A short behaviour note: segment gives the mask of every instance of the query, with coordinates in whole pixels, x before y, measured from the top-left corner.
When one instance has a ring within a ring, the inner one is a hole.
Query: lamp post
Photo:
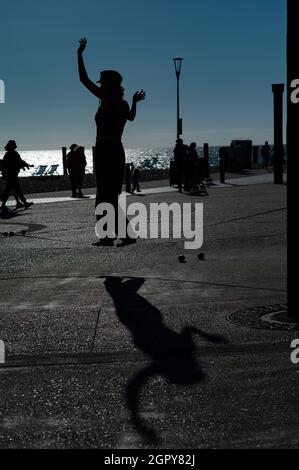
[[[177,140],[179,139],[181,134],[182,134],[182,120],[180,117],[180,108],[179,97],[180,99],[179,92],[179,82],[182,64],[183,58],[178,57],[173,59],[175,67],[175,71],[177,79]]]

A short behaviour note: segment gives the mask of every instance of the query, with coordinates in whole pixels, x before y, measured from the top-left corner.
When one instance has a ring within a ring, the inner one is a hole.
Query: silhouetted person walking
[[[189,150],[188,146],[184,144],[182,139],[178,139],[175,147],[173,152],[174,154],[174,159],[176,167],[177,180],[179,191],[180,192],[182,192],[182,186],[184,183],[184,189],[186,189],[186,176],[188,161],[188,154]]]
[[[27,209],[34,203],[29,203],[24,196],[19,183],[18,176],[21,169],[28,169],[32,166],[27,163],[21,159],[20,154],[16,150],[17,146],[15,140],[10,140],[5,147],[6,152],[3,159],[2,168],[2,176],[5,182],[5,186],[1,196],[2,205],[1,206],[2,211],[7,211],[6,203],[8,199],[11,192],[13,191],[15,197],[17,202],[17,207],[23,207]]]
[[[266,141],[264,146],[262,147],[261,154],[263,158],[263,164],[262,168],[268,170],[269,163],[270,157],[271,149],[268,143],[268,141]]]
[[[132,195],[136,189],[138,191],[136,192],[141,192],[140,187],[140,182],[139,184],[140,178],[140,171],[137,167],[136,169],[132,163],[132,175],[131,179],[132,183]]]
[[[121,85],[122,81],[122,76],[117,71],[111,70],[102,71],[99,82],[101,86],[98,86],[89,79],[84,65],[83,54],[88,41],[84,38],[80,40],[80,46],[78,50],[78,63],[80,80],[90,92],[100,99],[100,105],[95,117],[97,128],[96,148],[95,157],[95,169],[97,184],[96,206],[100,203],[110,203],[114,208],[116,217],[115,220],[116,235],[118,235],[118,229],[117,225],[118,217],[118,198],[122,188],[125,166],[125,154],[121,139],[125,125],[128,120],[133,121],[136,115],[136,107],[137,103],[145,98],[145,92],[142,90],[134,94],[131,109],[124,99],[124,90]],[[104,238],[97,244],[104,245],[113,245],[113,239]],[[136,240],[127,236],[118,246],[136,242]]]
[[[130,163],[126,163],[125,168],[125,177],[126,191],[127,193],[131,193],[131,165]]]
[[[86,158],[84,152],[84,148],[73,143],[70,147],[70,151],[67,155],[67,167],[71,183],[72,193],[72,197],[75,198],[79,197],[83,197],[82,190],[82,186],[85,172],[86,162]]]

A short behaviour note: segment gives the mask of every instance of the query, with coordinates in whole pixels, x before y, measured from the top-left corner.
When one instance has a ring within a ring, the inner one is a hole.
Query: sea
[[[143,170],[158,169],[167,169],[170,165],[170,161],[173,157],[173,148],[167,147],[158,147],[156,148],[143,148],[133,149],[129,148],[125,149],[126,157],[126,161]],[[57,171],[61,176],[63,174],[62,153],[62,149],[52,150],[26,150],[18,149],[22,159],[35,167],[25,171],[21,171],[20,176],[31,176],[40,165],[52,165],[59,164]],[[210,166],[218,165],[218,161],[219,147],[209,147],[210,157]],[[92,173],[93,168],[92,159],[92,149],[87,149],[86,147],[85,152],[87,163],[86,173]],[[197,150],[200,156],[203,156],[203,148],[199,147]],[[0,159],[4,157],[0,154]]]

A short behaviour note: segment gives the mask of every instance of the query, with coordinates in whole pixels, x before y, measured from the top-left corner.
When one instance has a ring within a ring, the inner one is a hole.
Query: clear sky
[[[53,0],[1,0],[0,57],[0,77],[6,84],[6,104],[0,104],[0,148],[11,138],[17,139],[20,149],[55,149],[75,141],[90,148],[95,142],[94,115],[98,105],[97,100],[80,84],[77,73],[76,50],[80,36],[87,36],[88,44],[85,54],[86,65],[90,78],[97,80],[102,69],[117,69],[123,74],[126,97],[130,102],[133,92],[142,88],[146,90],[146,101],[139,104],[136,121],[127,124],[124,136],[124,146],[133,148],[142,147],[173,146],[176,136],[176,80],[172,58],[178,56],[184,57],[181,78],[181,115],[183,119],[183,136],[186,142],[196,141],[200,146],[204,141],[214,145],[228,145],[232,139],[252,138],[256,144],[273,140],[273,110],[271,84],[285,82],[286,0]]]

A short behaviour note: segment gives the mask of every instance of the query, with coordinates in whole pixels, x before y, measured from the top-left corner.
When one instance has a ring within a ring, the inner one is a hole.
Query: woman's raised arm
[[[87,45],[87,41],[85,37],[80,39],[80,45],[77,52],[78,56],[78,67],[80,80],[86,88],[98,98],[102,99],[101,91],[100,87],[99,87],[93,82],[89,79],[85,66],[83,56],[83,52],[85,49]]]
[[[130,109],[128,117],[128,120],[132,121],[135,119],[136,113],[136,108],[137,102],[141,101],[145,99],[145,94],[144,90],[139,91],[141,92],[136,92],[133,96],[131,109]]]

